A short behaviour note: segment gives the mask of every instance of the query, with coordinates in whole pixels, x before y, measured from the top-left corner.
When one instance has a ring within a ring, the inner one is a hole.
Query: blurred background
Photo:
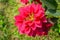
[[[59,13],[57,17],[53,16],[52,14],[48,14],[48,16],[47,17],[52,19],[52,20],[55,24],[50,30],[48,34],[48,37],[44,36],[44,37],[35,36],[37,37],[30,37],[26,35],[20,35],[18,32],[17,28],[14,24],[14,16],[18,14],[19,14],[18,9],[18,8],[22,6],[22,3],[21,5],[20,0],[0,0],[0,40],[41,40],[39,39],[48,40],[60,40],[60,2],[57,0],[56,1],[58,2],[58,6],[57,9],[59,9]]]

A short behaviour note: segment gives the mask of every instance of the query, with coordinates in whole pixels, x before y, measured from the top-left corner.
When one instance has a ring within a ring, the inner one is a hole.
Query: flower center
[[[27,16],[25,20],[28,20],[33,21],[34,19],[34,15],[33,14],[29,14],[29,16]]]

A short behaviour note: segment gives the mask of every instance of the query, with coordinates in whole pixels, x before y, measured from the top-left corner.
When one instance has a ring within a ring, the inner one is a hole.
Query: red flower
[[[22,3],[27,4],[29,1],[30,0],[20,0]]]
[[[37,4],[31,3],[33,4],[23,7],[19,8],[19,10],[20,14],[16,16],[15,17],[15,25],[18,27],[19,33],[24,34],[26,34],[30,36],[36,36],[36,34],[39,35],[46,35],[48,33],[48,29],[46,28],[51,28],[47,26],[50,26],[47,21],[46,17],[45,16],[45,11],[43,7],[41,6],[43,5]]]
[[[29,3],[29,0],[20,0],[21,2],[25,4]],[[39,1],[41,0],[32,0],[41,4],[43,4]]]

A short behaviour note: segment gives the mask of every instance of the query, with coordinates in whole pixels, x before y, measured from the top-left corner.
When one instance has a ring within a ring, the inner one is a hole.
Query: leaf
[[[1,3],[7,3],[9,1],[7,0],[0,0]]]
[[[2,19],[1,21],[0,19],[0,25],[4,24],[3,23]]]
[[[29,3],[32,3],[33,0],[29,0]]]
[[[60,0],[56,0],[57,3],[60,3]]]
[[[57,9],[60,10],[60,3],[58,3]]]
[[[60,34],[60,30],[59,28],[59,32]]]
[[[57,4],[58,4],[57,9],[60,9],[60,0],[56,0]]]
[[[57,4],[55,0],[41,0],[44,6],[44,3],[46,5],[48,9],[56,9],[57,8]]]
[[[60,18],[60,10],[55,10],[57,11],[51,10],[49,11],[48,9],[46,12],[46,15],[50,15],[55,17]]]

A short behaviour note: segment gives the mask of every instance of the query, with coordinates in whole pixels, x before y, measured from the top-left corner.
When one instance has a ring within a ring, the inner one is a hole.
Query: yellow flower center
[[[33,21],[34,19],[34,15],[33,14],[29,14],[28,18],[27,16],[25,20],[29,20]]]

